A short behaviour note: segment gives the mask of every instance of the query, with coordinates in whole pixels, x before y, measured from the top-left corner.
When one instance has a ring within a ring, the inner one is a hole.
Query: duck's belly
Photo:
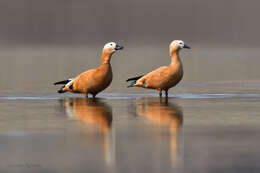
[[[105,80],[107,81],[103,81],[103,82],[96,85],[89,86],[87,89],[87,93],[96,94],[102,91],[107,88],[110,84],[112,80]]]
[[[171,78],[166,81],[163,81],[161,85],[161,89],[168,89],[175,86],[181,81],[182,77],[183,76],[179,76],[173,79],[171,79]]]

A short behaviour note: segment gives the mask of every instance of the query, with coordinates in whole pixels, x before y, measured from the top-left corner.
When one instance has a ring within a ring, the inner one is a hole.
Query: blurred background
[[[119,93],[130,92],[153,92],[137,88],[127,89],[125,80],[129,77],[146,73],[162,65],[166,65],[170,62],[168,46],[172,40],[181,39],[193,49],[181,51],[181,56],[184,66],[185,75],[183,80],[176,89],[170,92],[190,92],[190,86],[217,85],[239,86],[246,84],[257,90],[260,74],[259,66],[260,60],[259,52],[260,42],[259,32],[260,25],[258,21],[260,1],[254,0],[245,1],[241,0],[220,0],[216,1],[200,0],[165,0],[161,1],[117,0],[104,1],[98,0],[16,0],[0,0],[0,7],[0,91],[5,92],[45,92],[49,93],[56,92],[57,87],[51,86],[53,82],[74,76],[90,68],[98,67],[100,60],[101,51],[105,43],[114,41],[121,45],[125,46],[125,50],[115,53],[112,59],[114,78],[111,86],[104,92],[115,92]]]
[[[232,173],[259,172],[260,148],[260,122],[259,118],[260,106],[260,43],[259,0],[106,0],[0,0],[0,138],[1,142],[0,149],[0,172],[27,172],[83,172],[134,172],[197,172],[201,173],[216,172]],[[53,86],[54,82],[73,77],[86,70],[99,66],[101,52],[105,43],[114,41],[126,48],[115,53],[112,58],[114,77],[111,86],[104,91],[106,95],[96,101],[82,98],[69,98],[56,97],[57,86]],[[154,97],[157,91],[147,90],[140,88],[127,88],[126,78],[144,74],[170,62],[169,43],[176,39],[181,39],[193,49],[180,51],[184,69],[184,77],[178,86],[168,91],[173,94],[167,103]],[[125,93],[146,93],[128,95]]]

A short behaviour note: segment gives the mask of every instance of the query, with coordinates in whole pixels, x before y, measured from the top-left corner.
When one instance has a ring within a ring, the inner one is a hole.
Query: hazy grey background
[[[260,152],[259,147],[260,77],[260,43],[259,0],[157,0],[92,0],[0,0],[0,142],[0,172],[56,172],[62,170],[69,172],[84,172],[88,170],[95,172],[166,172],[197,172],[201,173],[218,172],[238,173],[247,172],[259,172]],[[124,50],[117,52],[112,58],[114,77],[111,86],[98,96],[103,97],[95,104],[89,100],[71,98],[66,100],[73,95],[64,95],[65,99],[56,94],[57,87],[51,84],[56,81],[75,76],[81,72],[99,65],[101,50],[106,42],[115,41],[124,46]],[[179,86],[171,90],[169,104],[163,104],[163,100],[157,100],[155,94],[148,95],[147,92],[157,92],[138,88],[126,88],[125,78],[143,74],[170,62],[168,46],[173,39],[183,39],[193,50],[182,50],[181,57],[184,67],[184,77]],[[99,125],[107,120],[111,130],[104,134]],[[181,127],[174,132],[165,126],[171,124]],[[37,166],[28,169],[27,164]],[[125,93],[144,93],[134,95]],[[82,114],[82,118],[74,119]]]
[[[74,76],[87,69],[98,66],[100,54],[104,44],[110,41],[115,41],[125,46],[124,50],[115,54],[112,60],[114,75],[114,82],[105,92],[127,92],[124,81],[128,77],[148,72],[159,66],[169,63],[168,46],[173,39],[182,39],[193,49],[182,51],[182,57],[186,74],[181,84],[220,82],[242,82],[256,83],[260,76],[258,65],[260,63],[259,56],[260,39],[259,34],[260,26],[259,19],[259,11],[260,1],[254,0],[247,1],[239,0],[220,0],[216,1],[200,0],[167,0],[161,1],[149,0],[112,0],[108,1],[62,0],[0,0],[0,56],[1,60],[0,69],[0,90],[5,91],[42,91],[51,92],[57,89],[50,85],[55,81]],[[144,92],[144,90],[133,89],[129,91]]]

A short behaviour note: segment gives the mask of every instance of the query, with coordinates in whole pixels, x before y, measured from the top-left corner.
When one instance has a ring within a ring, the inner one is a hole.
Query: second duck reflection
[[[105,160],[108,163],[114,162],[115,158],[112,157],[115,156],[114,150],[115,148],[115,133],[110,133],[113,118],[112,113],[112,108],[107,104],[100,99],[84,98],[64,98],[64,105],[67,115],[81,121],[88,126],[92,124],[93,125],[100,128],[100,132],[104,138],[103,143]],[[172,164],[177,164],[178,156],[179,130],[182,125],[183,121],[183,116],[182,109],[177,105],[173,103],[166,101],[161,98],[138,98],[135,100],[133,100],[134,106],[131,107],[131,112],[135,111],[135,115],[138,115],[137,119],[139,119],[138,117],[143,117],[154,126],[160,127],[164,127],[169,129],[169,145],[170,147]]]
[[[136,112],[138,116],[143,117],[149,121],[150,124],[151,122],[152,127],[158,127],[163,128],[159,131],[162,133],[163,131],[162,129],[169,129],[169,141],[171,164],[174,167],[178,166],[179,162],[178,156],[181,154],[179,149],[180,139],[180,128],[182,127],[183,119],[183,113],[181,108],[176,104],[168,102],[168,99],[156,98],[137,98],[136,101]]]

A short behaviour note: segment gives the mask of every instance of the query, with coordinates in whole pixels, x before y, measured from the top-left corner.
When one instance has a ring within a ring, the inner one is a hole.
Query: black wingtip
[[[72,80],[65,80],[63,81],[55,82],[54,85],[65,84],[66,84]]]
[[[141,78],[142,77],[144,76],[142,75],[140,76],[139,76],[127,79],[126,82],[128,82],[134,80],[135,81]]]

